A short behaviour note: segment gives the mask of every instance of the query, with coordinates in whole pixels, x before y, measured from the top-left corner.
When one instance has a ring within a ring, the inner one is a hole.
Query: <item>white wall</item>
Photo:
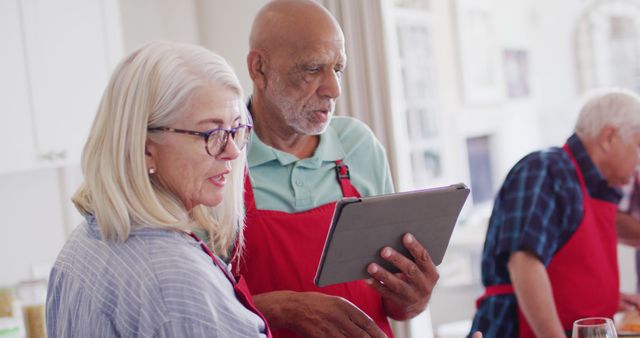
[[[202,45],[223,56],[231,65],[238,76],[247,96],[251,93],[252,88],[245,61],[249,48],[248,40],[252,21],[257,12],[269,0],[247,0],[239,1],[217,0],[185,0],[181,1],[165,0],[137,0],[131,1],[121,0],[121,8],[125,50],[128,53],[150,39],[163,39],[198,44]]]
[[[65,241],[63,211],[62,190],[58,183],[57,171],[52,169],[47,169],[0,176],[0,215],[2,215],[0,243],[0,285],[14,284],[20,280],[30,278],[30,269],[33,265],[42,264],[51,264]]]
[[[258,11],[269,0],[248,0],[238,1],[216,0],[196,0],[198,4],[198,12],[200,19],[200,31],[203,45],[225,57],[232,66],[239,78],[242,86],[247,96],[252,92],[252,85],[247,70],[246,59],[249,49],[249,38],[252,21]]]
[[[533,89],[538,97],[536,103],[541,129],[545,132],[541,134],[543,143],[549,145],[561,145],[572,131],[576,115],[576,103],[578,92],[573,36],[578,17],[592,1],[578,0],[565,0],[561,1],[545,0],[530,0],[531,9],[530,19],[535,27],[533,33],[532,46],[535,51],[532,55],[533,75]]]
[[[122,19],[123,38],[125,53],[132,51],[145,42],[154,39],[168,40],[199,44],[200,40],[198,25],[196,4],[194,0],[183,0],[179,1],[169,0],[121,0],[120,4]]]

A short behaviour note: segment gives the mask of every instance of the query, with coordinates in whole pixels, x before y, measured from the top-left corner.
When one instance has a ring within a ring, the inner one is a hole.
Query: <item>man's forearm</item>
[[[274,291],[252,296],[258,309],[266,318],[271,329],[278,329],[285,328],[305,337],[318,337],[351,336],[384,337],[384,333],[370,317],[344,298],[315,292]]]
[[[253,295],[254,302],[257,308],[265,317],[271,329],[276,329],[289,327],[290,325],[288,321],[290,317],[287,313],[286,306],[292,304],[294,292],[290,291],[276,291]]]
[[[520,309],[537,337],[564,338],[565,334],[554,302],[551,284],[545,267],[539,259],[531,253],[523,251],[519,251],[511,255],[508,266],[512,283]]]

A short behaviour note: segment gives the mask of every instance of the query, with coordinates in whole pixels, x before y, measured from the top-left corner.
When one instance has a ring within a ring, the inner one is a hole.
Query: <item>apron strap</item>
[[[254,195],[249,172],[248,167],[245,167],[244,174],[244,199],[245,207],[246,211],[252,210],[256,210],[256,206],[255,202]]]
[[[204,252],[209,256],[210,256],[214,264],[215,265],[221,270],[222,270],[225,275],[230,282],[234,285],[237,283],[235,278],[233,276],[218,260],[213,253],[208,247],[195,233],[191,232],[188,234],[195,240],[196,240],[201,247]]]
[[[237,279],[233,277],[231,273],[222,265],[213,253],[203,241],[194,233],[190,231],[189,235],[198,242],[205,253],[210,256],[214,264],[222,271],[233,286],[234,293],[239,302],[247,309],[261,318],[265,325],[266,334],[268,338],[273,337],[268,323],[264,316],[257,308],[253,302],[249,289],[243,277],[241,276]]]
[[[569,144],[564,144],[563,149],[567,154],[571,160],[575,168],[581,187],[581,189],[584,195],[584,197],[588,197],[589,196],[588,192],[586,188],[586,184],[582,173],[578,163],[570,149],[568,145]]]
[[[487,286],[483,295],[479,297],[476,301],[476,310],[480,305],[486,298],[493,296],[501,295],[514,294],[514,290],[512,284],[501,284],[499,285],[495,285]]]
[[[336,172],[336,176],[337,180],[340,185],[343,197],[360,197],[359,193],[351,183],[350,178],[350,172],[348,166],[344,164],[343,160],[335,160],[336,167],[335,168]]]

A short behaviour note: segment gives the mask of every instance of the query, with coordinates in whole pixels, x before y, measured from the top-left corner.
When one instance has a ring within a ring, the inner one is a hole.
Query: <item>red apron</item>
[[[262,319],[265,324],[266,336],[269,338],[273,337],[266,319],[258,310],[253,302],[252,297],[247,286],[247,284],[242,276],[236,277],[232,277],[227,269],[223,266],[219,262],[211,251],[194,233],[190,233],[191,237],[198,241],[202,249],[211,257],[213,262],[224,274],[233,286],[233,289],[237,299],[250,311],[258,315]]]
[[[619,277],[617,257],[617,237],[615,224],[617,209],[616,204],[589,197],[583,177],[577,162],[566,144],[563,149],[570,157],[576,169],[583,196],[583,219],[576,231],[565,244],[553,257],[546,269],[552,286],[554,301],[564,330],[570,333],[574,321],[580,318],[589,317],[605,317],[612,318],[617,309],[619,298]],[[513,294],[514,290],[510,284],[488,286],[483,296],[477,300],[477,306],[487,297],[504,294]],[[519,330],[521,338],[527,338],[535,336],[519,308]]]
[[[393,337],[383,306],[381,298],[377,292],[363,281],[357,281],[318,288],[313,282],[335,207],[335,201],[304,212],[292,213],[270,210],[257,210],[250,179],[246,176],[245,185],[246,228],[245,233],[245,247],[240,266],[241,274],[246,278],[249,288],[254,295],[272,291],[284,290],[320,292],[345,298],[369,315],[389,337]],[[339,159],[336,163],[337,178],[344,197],[360,197],[358,191],[351,185],[347,166]],[[298,337],[292,331],[282,329],[274,331],[274,337]]]

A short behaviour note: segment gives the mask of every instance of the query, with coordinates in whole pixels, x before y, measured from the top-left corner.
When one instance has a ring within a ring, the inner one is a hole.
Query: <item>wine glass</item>
[[[572,338],[617,338],[616,330],[613,322],[611,319],[603,317],[590,317],[577,320],[574,322],[573,327]]]

